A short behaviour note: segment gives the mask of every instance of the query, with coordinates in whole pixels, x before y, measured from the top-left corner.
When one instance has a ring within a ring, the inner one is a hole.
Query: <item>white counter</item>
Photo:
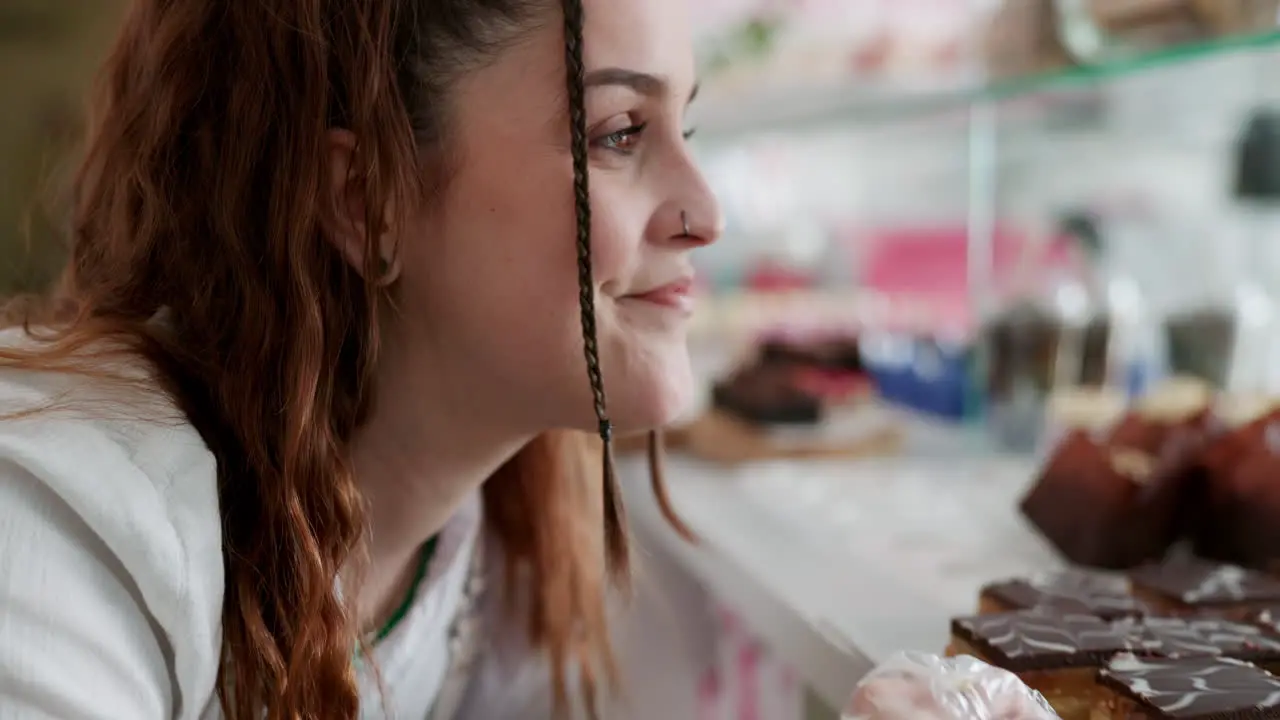
[[[1024,574],[1060,565],[1053,553],[1020,519],[1015,506],[1030,476],[1030,461],[954,450],[926,457],[918,453],[899,458],[837,462],[790,462],[723,468],[675,456],[668,459],[668,476],[674,506],[703,539],[699,546],[687,546],[668,529],[648,493],[641,459],[628,459],[623,467],[635,528],[643,544],[668,552],[712,593],[735,607],[756,633],[832,707],[841,707],[862,675],[887,655],[906,648],[939,652],[947,642],[949,617],[973,610],[980,585],[1002,576]]]

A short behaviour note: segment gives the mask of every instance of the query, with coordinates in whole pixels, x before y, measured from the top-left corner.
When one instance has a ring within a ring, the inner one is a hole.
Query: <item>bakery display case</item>
[[[707,357],[708,407],[684,427],[727,415],[751,428],[752,448],[891,428],[893,442],[859,445],[859,453],[763,456],[686,448],[669,463],[673,502],[706,542],[693,548],[671,541],[641,496],[633,499],[642,536],[690,570],[810,687],[821,705],[839,709],[867,673],[902,650],[975,653],[1040,690],[1061,717],[1166,717],[1140,690],[1143,677],[1157,677],[1174,694],[1203,673],[1235,674],[1244,692],[1216,710],[1234,718],[1274,683],[1280,637],[1259,618],[1272,612],[1279,503],[1274,502],[1277,307],[1280,171],[1278,3],[1177,0],[983,1],[807,2],[790,12],[763,2],[710,35],[704,88],[690,113],[696,150],[729,220],[724,240],[697,258],[706,284],[695,349]],[[818,353],[856,346],[860,361],[839,370],[859,391],[844,395],[812,377]],[[1083,637],[1100,645],[1054,656],[993,645],[1008,637],[1039,648],[1047,638]],[[1173,587],[1172,562],[1186,575],[1219,587],[1218,595]]]
[[[1115,12],[1075,16],[1063,9],[1080,3],[934,3],[969,10],[926,39],[843,38],[844,59],[858,69],[838,74],[818,30],[773,28],[775,60],[750,57],[738,67],[710,74],[693,113],[696,146],[730,220],[727,238],[701,258],[713,301],[704,322],[733,344],[753,335],[876,332],[864,355],[872,377],[916,354],[975,383],[938,414],[953,419],[987,419],[999,440],[1029,448],[1040,434],[1018,438],[1054,391],[1101,383],[1135,397],[1162,377],[1187,373],[1245,393],[1270,385],[1274,258],[1267,242],[1280,185],[1267,170],[1279,131],[1271,108],[1275,93],[1265,79],[1277,63],[1276,8],[1267,3],[1093,2]],[[1006,25],[1039,23],[1005,17],[1016,8],[1038,6],[1057,19],[1052,53],[1022,47],[1023,61],[1000,38],[1021,35]],[[1068,50],[1083,26],[1098,37],[1096,51]],[[860,55],[878,41],[899,48],[874,62]]]

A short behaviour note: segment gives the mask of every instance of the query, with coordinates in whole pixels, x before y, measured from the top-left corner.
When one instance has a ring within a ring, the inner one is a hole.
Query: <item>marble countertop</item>
[[[668,459],[667,475],[674,506],[701,537],[701,544],[690,547],[667,528],[648,492],[641,459],[627,459],[622,466],[637,532],[646,543],[670,554],[711,592],[736,608],[757,634],[797,671],[823,700],[836,708],[842,705],[858,680],[878,662],[899,650],[941,651],[947,643],[949,617],[974,610],[979,586],[993,579],[1059,567],[1062,561],[1020,518],[1015,507],[1032,474],[1031,458],[996,455],[953,433],[950,443],[936,428],[916,428],[906,453],[896,457],[834,462],[793,461],[724,467],[674,455]]]

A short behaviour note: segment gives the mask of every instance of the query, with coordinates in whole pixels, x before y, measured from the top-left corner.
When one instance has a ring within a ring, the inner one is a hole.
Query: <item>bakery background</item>
[[[1246,624],[1280,597],[1269,577],[1280,557],[1280,436],[1272,429],[1280,368],[1280,94],[1280,0],[696,0],[704,88],[690,113],[694,147],[726,210],[729,232],[697,258],[704,287],[692,345],[708,386],[704,405],[668,433],[673,500],[704,541],[689,547],[667,530],[640,482],[629,483],[647,574],[621,639],[633,685],[648,691],[640,717],[792,720],[835,717],[861,676],[898,650],[960,648],[1001,663],[969,614],[1015,609],[1050,598],[1125,597],[1169,612],[1177,593],[1153,594],[1149,564],[1170,557],[1184,577],[1250,579],[1253,595],[1235,599],[1231,617]],[[41,288],[57,265],[63,214],[59,191],[73,159],[82,95],[125,2],[0,1],[0,290]],[[1080,692],[1063,694],[1062,717],[1079,711]],[[1106,569],[1114,576],[1052,574],[1071,567]],[[1135,590],[1126,578],[1130,570],[1149,580]],[[1029,578],[1010,596],[1005,578]]]

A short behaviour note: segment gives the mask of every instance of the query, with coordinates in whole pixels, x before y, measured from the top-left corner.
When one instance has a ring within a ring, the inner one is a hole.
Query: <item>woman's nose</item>
[[[712,196],[708,201],[700,202],[681,207],[674,207],[668,212],[669,218],[666,223],[668,230],[666,234],[672,242],[692,247],[701,247],[716,242],[723,233],[724,220],[718,204]]]

